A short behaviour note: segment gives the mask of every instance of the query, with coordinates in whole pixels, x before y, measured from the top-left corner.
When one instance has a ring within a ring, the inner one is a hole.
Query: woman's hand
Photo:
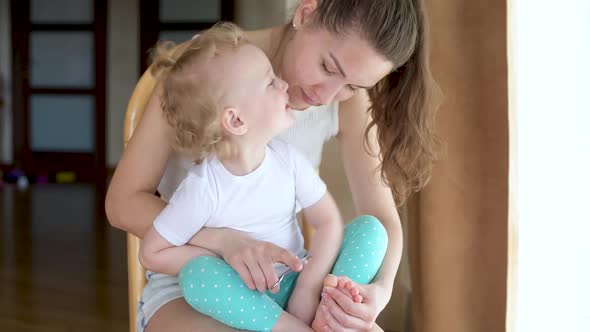
[[[363,299],[361,303],[354,302],[350,296],[345,294],[340,288],[324,287],[323,292],[327,295],[322,298],[321,305],[324,309],[324,314],[326,323],[325,332],[372,331],[375,326],[375,321],[377,317],[389,300],[390,294],[378,284],[370,284],[366,285],[358,284],[354,284],[358,288]]]
[[[203,228],[191,239],[190,244],[202,247],[211,250],[223,258],[240,276],[249,289],[256,289],[260,292],[264,292],[271,288],[278,280],[273,264],[277,262],[283,263],[296,271],[302,270],[302,263],[294,254],[287,250],[272,243],[254,239],[242,232],[227,228]],[[280,286],[273,289],[273,292],[278,292]]]
[[[278,280],[276,273],[273,267],[274,262],[281,262],[287,265],[295,271],[300,271],[302,266],[301,261],[291,252],[270,242],[260,241],[245,236],[238,241],[229,241],[226,247],[221,254],[223,258],[240,276],[250,289],[256,289],[260,292],[264,292],[271,288]],[[281,286],[277,286],[272,292],[278,292]]]

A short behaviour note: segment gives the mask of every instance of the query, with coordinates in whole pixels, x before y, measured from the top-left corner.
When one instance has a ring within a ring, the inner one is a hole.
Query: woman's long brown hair
[[[441,93],[430,72],[429,53],[428,26],[422,0],[320,0],[315,19],[316,24],[335,33],[346,33],[352,31],[359,33],[371,43],[377,51],[394,64],[396,69],[367,91],[372,104],[369,110],[373,120],[366,129],[364,137],[366,149],[370,130],[376,129],[380,150],[381,176],[383,181],[392,188],[397,205],[403,204],[411,193],[419,190],[428,182],[439,147],[438,140],[434,132],[435,115]]]

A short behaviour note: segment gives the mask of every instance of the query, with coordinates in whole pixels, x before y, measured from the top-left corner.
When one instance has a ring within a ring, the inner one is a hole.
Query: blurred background
[[[531,0],[427,0],[432,35],[431,52],[433,72],[445,95],[437,122],[437,131],[445,144],[429,185],[400,209],[404,231],[404,253],[391,301],[377,321],[385,331],[405,332],[590,331],[590,259],[590,213],[587,207],[590,167],[590,3],[586,0],[545,1]],[[122,152],[124,115],[131,92],[147,64],[147,51],[158,39],[185,40],[221,19],[234,21],[246,29],[256,29],[286,22],[298,0],[0,0],[0,331],[127,331],[128,327],[127,267],[125,234],[109,226],[104,213],[104,197],[108,182]],[[334,195],[347,221],[356,216],[340,161],[338,143],[332,141],[325,147],[320,173]]]

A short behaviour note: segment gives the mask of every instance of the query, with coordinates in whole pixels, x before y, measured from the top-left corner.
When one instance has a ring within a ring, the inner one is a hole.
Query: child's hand
[[[267,291],[279,280],[273,267],[274,262],[279,262],[283,263],[296,271],[302,270],[302,263],[294,254],[287,250],[272,243],[268,242],[255,240],[248,236],[244,236],[239,239],[232,239],[224,248],[222,254],[223,259],[238,273],[249,289],[256,289],[261,293]],[[279,291],[277,286],[274,291]]]

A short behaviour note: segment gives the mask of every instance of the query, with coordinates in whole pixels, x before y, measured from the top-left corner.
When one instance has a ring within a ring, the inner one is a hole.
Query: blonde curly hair
[[[151,66],[151,73],[159,80],[162,87],[162,92],[160,98],[161,108],[168,122],[175,130],[173,146],[177,151],[187,155],[193,160],[198,163],[214,152],[222,158],[232,154],[233,148],[230,142],[225,137],[220,122],[220,116],[224,108],[223,101],[224,94],[216,79],[211,79],[211,75],[206,75],[205,70],[212,59],[225,52],[236,50],[245,43],[242,30],[235,24],[228,22],[220,22],[185,44],[176,45],[172,42],[164,42],[157,45],[153,53],[153,62]]]

